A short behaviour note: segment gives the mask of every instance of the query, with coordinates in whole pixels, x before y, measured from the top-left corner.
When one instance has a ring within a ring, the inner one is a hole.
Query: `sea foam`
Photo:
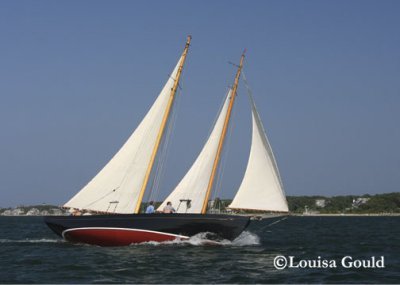
[[[201,246],[238,246],[236,247],[245,246],[252,246],[260,244],[260,238],[255,234],[248,231],[244,231],[235,240],[231,241],[224,239],[214,239],[214,234],[206,232],[199,233],[193,236],[188,239],[180,239],[178,238],[172,241],[158,242],[153,241],[140,243],[141,244],[133,244],[133,246],[148,245],[154,246],[173,245],[178,245],[186,246],[184,245]]]
[[[7,239],[0,239],[0,243],[52,243],[63,242],[63,240],[57,239],[48,239],[42,238],[44,239],[23,239],[19,240]]]

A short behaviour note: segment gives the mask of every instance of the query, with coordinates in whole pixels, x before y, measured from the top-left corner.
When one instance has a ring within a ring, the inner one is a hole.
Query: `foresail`
[[[202,208],[215,159],[226,115],[231,97],[231,89],[227,95],[217,120],[211,133],[207,141],[199,155],[189,170],[174,190],[161,205],[158,209],[160,212],[164,208],[167,202],[170,201],[178,213],[201,213]]]
[[[145,175],[162,121],[174,83],[182,57],[181,57],[167,82],[151,108],[137,128],[121,148],[115,155],[93,179],[70,200],[63,207],[83,209],[105,212],[118,213],[132,213],[138,200],[140,190],[143,184]]]
[[[288,206],[278,168],[271,148],[251,94],[249,94],[252,110],[252,143],[248,162],[244,177],[237,193],[228,208],[237,209],[263,211],[284,212],[288,212]]]

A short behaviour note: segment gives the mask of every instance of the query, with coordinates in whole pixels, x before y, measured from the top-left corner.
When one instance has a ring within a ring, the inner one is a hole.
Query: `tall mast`
[[[232,110],[236,95],[240,76],[243,64],[245,54],[245,50],[241,57],[240,61],[234,82],[231,95],[231,99],[228,108],[224,123],[223,128],[218,147],[216,156],[214,162],[207,190],[203,204],[201,213],[206,214],[208,202],[214,182],[220,159],[224,142],[230,119]]]
[[[164,114],[160,129],[156,139],[156,141],[150,160],[145,176],[143,184],[139,194],[139,197],[135,209],[135,214],[139,213],[144,194],[147,187],[152,169],[154,165],[155,160],[166,126],[171,110],[175,97],[176,92],[178,87],[180,78],[185,61],[189,47],[190,45],[191,38],[190,34],[187,38],[186,44],[182,55],[180,64],[177,73],[174,84],[171,90],[170,96],[165,113]]]

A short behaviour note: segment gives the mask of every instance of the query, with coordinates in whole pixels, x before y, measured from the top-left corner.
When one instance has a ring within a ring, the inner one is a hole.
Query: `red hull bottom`
[[[76,228],[65,230],[62,234],[65,240],[72,242],[89,244],[101,246],[126,246],[131,244],[147,242],[159,242],[172,241],[177,239],[186,240],[190,237],[162,232],[137,229],[109,228],[98,227],[100,228]]]

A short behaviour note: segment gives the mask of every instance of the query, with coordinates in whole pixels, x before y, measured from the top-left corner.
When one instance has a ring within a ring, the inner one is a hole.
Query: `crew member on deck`
[[[172,203],[171,202],[167,202],[167,205],[164,207],[163,212],[164,213],[174,213],[177,211],[172,207]]]
[[[79,209],[73,208],[72,215],[75,216],[81,216],[82,214],[82,213]]]
[[[153,201],[150,201],[148,207],[146,209],[145,213],[147,214],[151,214],[155,212],[154,203]]]

